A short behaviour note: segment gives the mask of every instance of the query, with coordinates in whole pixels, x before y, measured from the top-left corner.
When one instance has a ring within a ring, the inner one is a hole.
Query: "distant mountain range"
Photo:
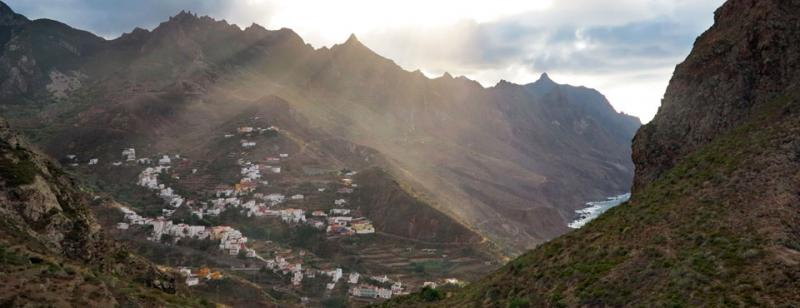
[[[448,295],[430,290],[392,302],[385,306],[480,307],[730,307],[791,307],[800,305],[800,119],[800,2],[776,0],[729,0],[715,13],[715,24],[697,40],[689,57],[676,68],[659,112],[653,120],[638,131],[633,145],[634,161],[636,165],[635,188],[629,202],[612,209],[584,227],[540,246],[478,282]]]
[[[419,72],[409,72],[370,50],[353,36],[338,46],[314,49],[290,29],[268,30],[254,24],[243,30],[226,22],[182,12],[150,31],[138,28],[111,41],[53,20],[41,19],[31,21],[0,3],[0,110],[9,121],[48,153],[57,158],[72,153],[109,160],[119,156],[119,150],[132,145],[153,152],[183,151],[196,157],[215,152],[209,136],[220,134],[219,128],[237,118],[269,109],[271,118],[287,132],[306,132],[304,142],[320,142],[320,135],[335,139],[338,143],[369,148],[381,158],[368,162],[385,170],[416,197],[513,254],[566,232],[576,210],[590,201],[628,192],[632,181],[631,140],[640,123],[637,118],[616,112],[603,95],[593,89],[557,84],[545,74],[535,83],[519,85],[503,81],[488,89],[465,77],[444,76],[430,80]],[[285,101],[283,108],[268,107],[263,101]],[[345,153],[336,159],[348,160]]]

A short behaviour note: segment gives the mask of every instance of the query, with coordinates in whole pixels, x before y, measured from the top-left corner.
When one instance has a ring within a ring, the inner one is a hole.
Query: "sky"
[[[316,48],[344,42],[352,32],[367,46],[408,70],[420,70],[431,78],[447,72],[455,76],[463,75],[488,87],[502,80],[523,84],[533,82],[545,71],[555,82],[592,87],[603,93],[617,110],[634,115],[647,122],[655,115],[673,70],[688,54],[696,37],[712,24],[714,11],[724,0],[398,0],[105,0],[6,0],[12,9],[30,18],[51,18],[111,39],[137,27],[151,29],[183,9],[224,20],[245,27],[255,22],[269,29],[291,28]]]

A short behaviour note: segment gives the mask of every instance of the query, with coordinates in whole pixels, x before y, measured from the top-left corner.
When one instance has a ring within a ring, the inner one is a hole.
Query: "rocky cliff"
[[[800,68],[800,50],[795,44],[800,38],[799,17],[797,13],[797,3],[792,1],[754,1],[729,1],[716,12],[714,26],[696,40],[694,50],[687,59],[677,67],[659,111],[655,118],[638,132],[633,149],[633,156],[637,169],[635,187],[640,188],[652,182],[691,153],[723,134],[740,125],[764,106],[796,89],[800,77],[796,73]]]
[[[715,25],[698,39],[687,61],[677,67],[661,108],[653,122],[640,129],[633,145],[636,168],[636,187],[629,202],[613,209],[584,227],[545,244],[515,260],[483,280],[451,294],[429,291],[393,302],[386,306],[482,306],[486,307],[603,306],[794,306],[800,304],[800,179],[800,102],[798,57],[800,33],[800,2],[775,0],[730,0],[717,11]]]
[[[110,201],[96,200],[56,165],[33,150],[10,129],[4,120],[0,120],[0,271],[3,277],[0,281],[0,303],[4,306],[25,306],[46,303],[57,306],[172,305],[196,305],[195,300],[188,300],[176,294],[175,278],[107,237],[95,221],[90,208]]]

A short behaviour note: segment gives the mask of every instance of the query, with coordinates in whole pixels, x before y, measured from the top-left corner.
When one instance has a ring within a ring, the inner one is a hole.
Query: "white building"
[[[402,294],[403,290],[402,283],[400,282],[396,282],[392,285],[391,290],[394,295],[398,295]]]
[[[136,156],[135,149],[133,148],[127,148],[122,151],[122,155],[125,159],[127,161],[136,161]]]
[[[167,155],[163,155],[162,158],[159,159],[158,162],[161,165],[167,165],[171,164],[171,160],[169,156]]]
[[[349,209],[345,209],[333,208],[335,209],[331,209],[331,215],[346,215],[350,214],[351,210]]]
[[[303,277],[303,273],[300,271],[295,271],[291,280],[292,284],[296,286],[300,285],[300,284],[302,281]]]
[[[379,288],[377,289],[378,293],[378,297],[381,298],[386,299],[390,299],[392,296],[392,290],[384,288]]]
[[[194,286],[199,284],[199,280],[198,277],[194,276],[191,276],[186,278],[186,282],[187,286]]]
[[[329,276],[331,276],[332,280],[334,283],[341,279],[343,275],[342,269],[341,268],[337,268],[334,270],[330,271]]]
[[[359,280],[360,276],[360,274],[356,272],[352,272],[354,273],[350,273],[349,276],[348,283],[353,284],[357,284]]]
[[[276,193],[266,195],[263,200],[271,204],[270,205],[274,206],[284,202],[285,198],[285,195]]]

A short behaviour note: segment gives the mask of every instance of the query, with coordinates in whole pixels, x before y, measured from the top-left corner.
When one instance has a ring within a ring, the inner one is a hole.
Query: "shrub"
[[[30,184],[33,182],[38,172],[38,168],[31,160],[21,160],[14,162],[9,159],[2,159],[0,162],[0,174],[5,180],[7,185],[13,187]]]
[[[438,290],[434,288],[428,287],[424,287],[421,292],[421,295],[424,300],[430,302],[436,301],[440,300],[444,298],[444,295]]]

